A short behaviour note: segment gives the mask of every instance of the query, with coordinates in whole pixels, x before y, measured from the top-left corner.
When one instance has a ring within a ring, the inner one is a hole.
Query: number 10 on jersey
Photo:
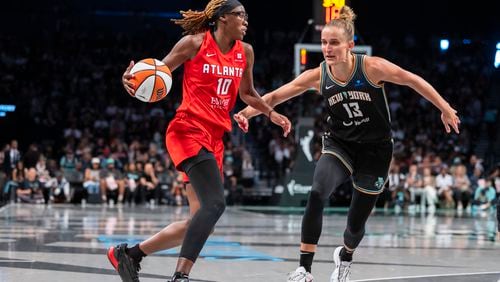
[[[217,95],[226,95],[228,94],[228,90],[232,82],[232,79],[223,78],[219,78],[218,81],[217,91]]]

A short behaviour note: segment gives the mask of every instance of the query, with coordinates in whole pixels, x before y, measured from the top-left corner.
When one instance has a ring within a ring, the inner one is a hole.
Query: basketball
[[[136,63],[129,72],[135,76],[129,80],[134,84],[135,93],[133,96],[141,101],[151,103],[159,101],[166,97],[171,88],[172,82],[171,70],[162,62],[156,59],[151,58],[147,58]]]

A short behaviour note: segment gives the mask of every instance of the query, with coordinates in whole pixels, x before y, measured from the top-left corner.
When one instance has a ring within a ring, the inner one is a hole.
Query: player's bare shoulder
[[[321,67],[317,67],[312,69],[307,69],[307,70],[303,72],[304,76],[308,77],[310,79],[315,79],[319,80],[320,78],[321,71]]]
[[[247,57],[250,55],[254,56],[253,55],[253,53],[254,53],[252,45],[246,42],[241,41],[243,48]]]
[[[184,53],[186,57],[191,58],[193,58],[198,52],[202,44],[205,37],[205,33],[198,33],[196,34],[190,35],[186,35],[179,40],[178,44],[177,44],[182,53]]]
[[[321,67],[315,67],[317,68],[309,69],[300,74],[295,80],[296,80],[298,84],[302,85],[303,87],[312,88],[319,91],[320,87],[321,75]]]
[[[368,79],[376,84],[380,84],[386,68],[388,63],[388,61],[380,57],[374,56],[365,56],[364,63],[365,72]]]
[[[201,45],[202,44],[204,39],[205,39],[206,33],[202,32],[203,33],[199,33],[192,35],[187,35],[190,36],[190,40],[192,45],[193,46],[197,49],[199,49]]]

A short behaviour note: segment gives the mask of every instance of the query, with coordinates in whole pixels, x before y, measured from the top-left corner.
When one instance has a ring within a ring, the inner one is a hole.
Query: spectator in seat
[[[140,178],[140,182],[141,188],[144,194],[144,200],[147,202],[157,203],[159,198],[158,179],[156,176],[153,165],[154,164],[147,162],[144,167],[144,172]]]
[[[100,181],[101,199],[103,203],[108,203],[109,199],[113,199],[113,202],[122,203],[124,199],[125,187],[122,175],[120,171],[115,168],[115,162],[113,158],[108,158],[105,163],[106,163],[106,167],[100,172]]]
[[[448,165],[442,165],[440,172],[436,177],[436,188],[438,192],[438,196],[440,200],[440,208],[453,208],[454,206],[453,193],[452,188],[453,184],[453,180],[452,176],[448,172]]]
[[[16,190],[16,194],[20,201],[26,203],[43,203],[48,204],[49,198],[49,190],[44,187],[38,180],[36,171],[33,167],[27,171],[26,179],[25,179]]]

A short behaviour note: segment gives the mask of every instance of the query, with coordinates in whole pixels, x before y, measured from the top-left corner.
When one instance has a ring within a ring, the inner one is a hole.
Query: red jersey
[[[210,31],[207,31],[202,44],[196,56],[184,63],[183,94],[183,102],[177,110],[178,115],[184,113],[216,131],[231,131],[231,119],[229,113],[234,106],[238,93],[239,87],[246,65],[246,58],[243,43],[237,39],[231,50],[224,55],[220,50]]]

